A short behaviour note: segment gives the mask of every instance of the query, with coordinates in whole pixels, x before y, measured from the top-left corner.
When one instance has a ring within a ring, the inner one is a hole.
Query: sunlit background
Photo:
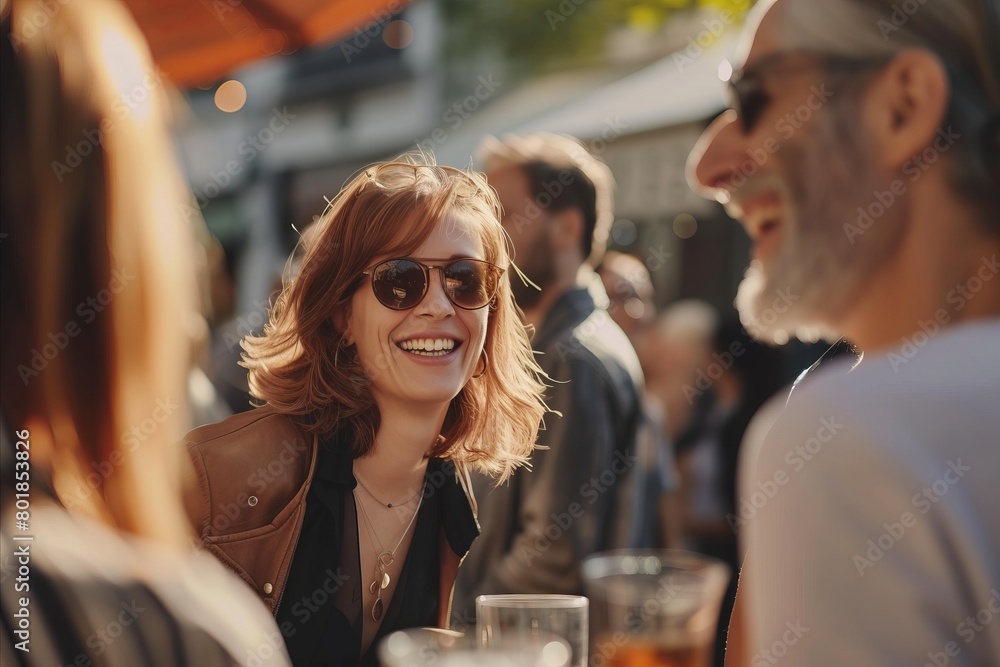
[[[500,3],[465,0],[292,0],[184,0],[127,0],[149,41],[161,74],[179,85],[183,95],[175,123],[176,144],[198,207],[214,239],[210,249],[211,324],[216,344],[224,337],[231,357],[239,358],[238,338],[261,329],[287,259],[300,235],[358,168],[417,148],[434,153],[441,164],[473,168],[475,149],[484,136],[548,131],[574,135],[610,166],[618,184],[609,247],[637,256],[649,269],[658,311],[679,299],[702,299],[727,316],[748,258],[749,240],[717,203],[697,197],[686,184],[684,168],[688,153],[707,124],[725,108],[724,92],[750,0],[512,0]],[[789,373],[807,366],[818,354],[795,343],[788,351]]]

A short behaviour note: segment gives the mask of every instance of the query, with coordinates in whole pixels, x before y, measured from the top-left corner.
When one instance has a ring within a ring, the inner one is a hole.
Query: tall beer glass
[[[730,576],[730,568],[721,561],[690,552],[667,550],[663,551],[615,551],[596,554],[584,560],[583,569],[586,591],[591,601],[592,655],[609,667],[709,667],[721,604]]]

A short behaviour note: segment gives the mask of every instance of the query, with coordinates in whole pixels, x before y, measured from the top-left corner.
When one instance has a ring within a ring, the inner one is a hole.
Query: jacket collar
[[[539,328],[533,341],[533,349],[545,349],[553,339],[576,327],[590,316],[596,308],[594,298],[587,287],[575,287],[562,294],[549,311]]]
[[[319,440],[319,446],[317,466],[315,477],[333,484],[343,486],[352,491],[357,485],[353,472],[353,451],[349,435],[343,430],[328,438]]]

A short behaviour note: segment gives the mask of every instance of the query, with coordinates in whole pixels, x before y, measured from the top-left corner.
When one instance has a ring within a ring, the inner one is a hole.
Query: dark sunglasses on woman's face
[[[414,307],[420,303],[428,291],[431,269],[436,269],[439,273],[443,288],[451,303],[462,309],[475,310],[490,304],[499,288],[504,269],[485,261],[467,258],[459,259],[440,265],[428,265],[409,258],[398,258],[384,261],[364,271],[363,275],[370,275],[373,292],[380,303],[393,310],[406,310]]]

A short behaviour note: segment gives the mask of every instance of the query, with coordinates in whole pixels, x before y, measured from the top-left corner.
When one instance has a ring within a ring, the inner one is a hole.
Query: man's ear
[[[562,251],[568,249],[582,249],[582,235],[584,231],[583,213],[577,208],[569,207],[552,215],[549,227],[549,232],[554,251]]]
[[[878,161],[889,169],[901,169],[905,163],[921,153],[932,144],[946,117],[950,94],[950,87],[946,67],[936,55],[926,49],[908,49],[897,54],[871,83],[866,94],[862,116],[868,127],[870,138],[878,149]]]

